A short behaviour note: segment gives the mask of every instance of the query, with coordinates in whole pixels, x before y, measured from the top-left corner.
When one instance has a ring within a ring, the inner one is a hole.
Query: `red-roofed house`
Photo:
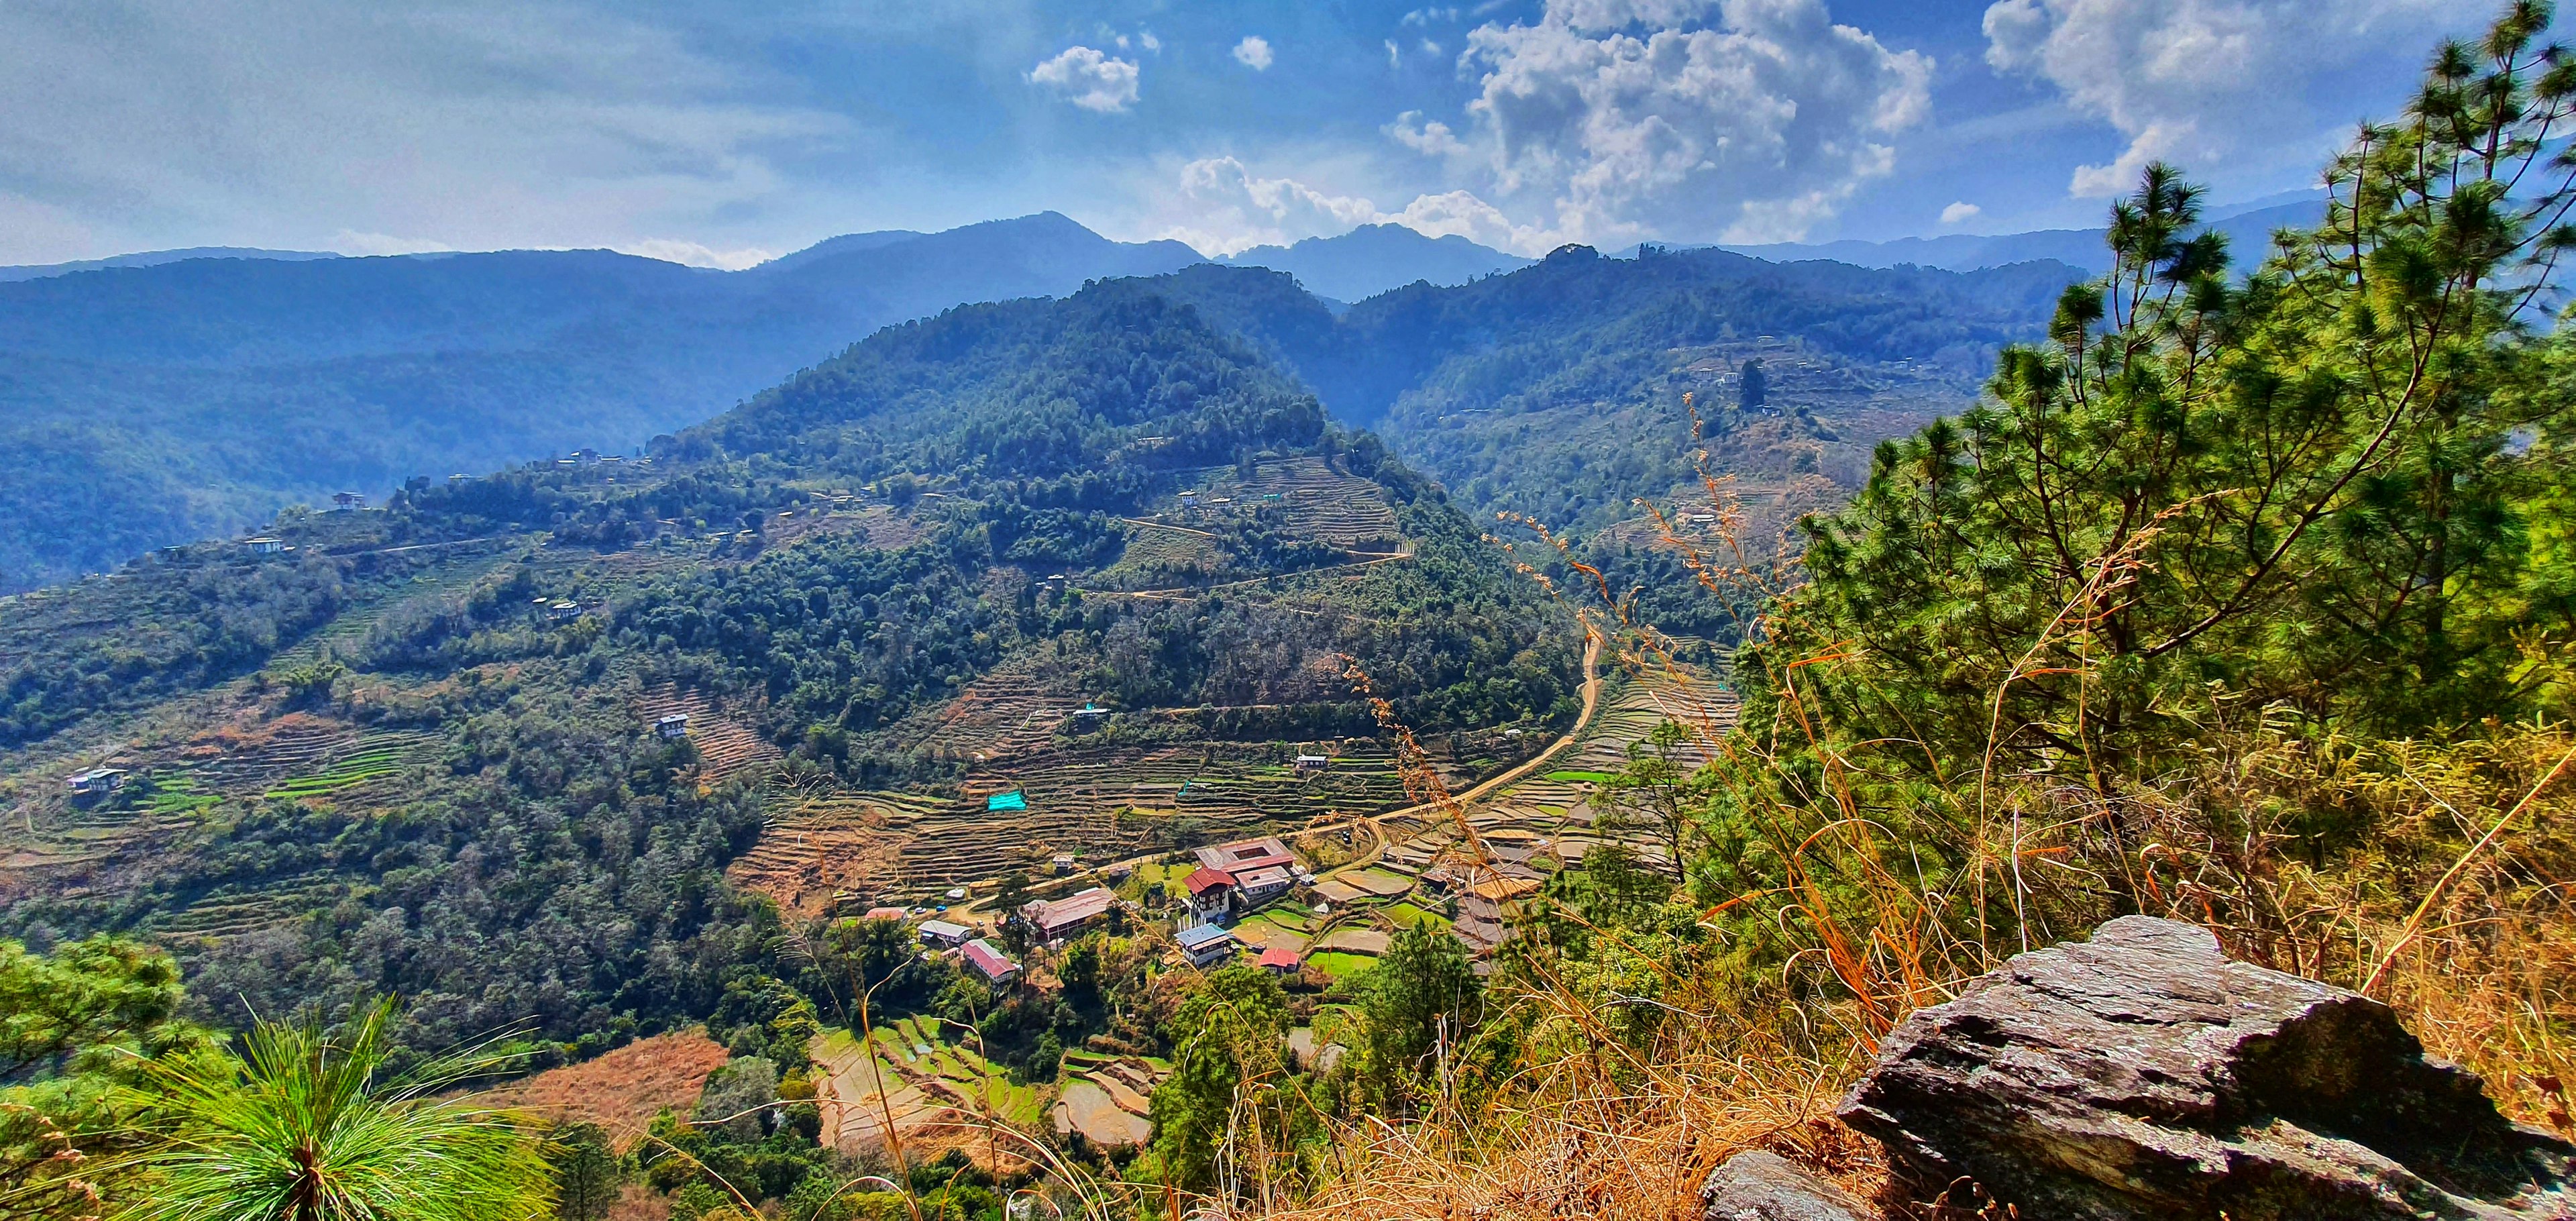
[[[966,943],[960,953],[970,965],[996,986],[1006,983],[1018,973],[1020,967],[987,940],[979,938]]]
[[[1264,949],[1257,961],[1259,966],[1280,975],[1295,975],[1302,967],[1302,959],[1297,953],[1282,946],[1274,945]]]
[[[1229,913],[1237,882],[1231,874],[1202,866],[1191,873],[1184,881],[1189,918],[1183,927],[1190,927],[1221,922]]]

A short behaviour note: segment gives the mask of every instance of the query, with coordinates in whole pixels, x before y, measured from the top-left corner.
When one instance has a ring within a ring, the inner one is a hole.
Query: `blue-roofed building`
[[[1181,931],[1176,938],[1183,952],[1194,967],[1205,968],[1232,956],[1239,944],[1235,936],[1224,928],[1214,925],[1200,925]]]
[[[1028,808],[1022,791],[1014,790],[1006,793],[995,794],[987,798],[987,812],[1024,811]]]

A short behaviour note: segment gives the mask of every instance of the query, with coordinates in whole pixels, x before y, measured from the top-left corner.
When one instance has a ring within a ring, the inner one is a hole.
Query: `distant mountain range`
[[[227,248],[164,251],[49,267],[0,269],[0,594],[104,569],[149,548],[232,531],[343,489],[379,496],[411,477],[480,471],[586,447],[619,452],[700,421],[888,326],[967,303],[1068,295],[1089,281],[1165,275],[1211,261],[1178,241],[1114,242],[1056,213],[926,233],[886,231],[845,235],[741,272],[712,271],[607,251],[522,251],[369,257]],[[1468,241],[1380,225],[1217,260],[1273,270],[1291,306],[1239,328],[1300,372],[1342,419],[1429,439],[1439,418],[1487,424],[1513,415],[1436,404],[1530,402],[1691,381],[1628,352],[1693,344],[1741,360],[1774,335],[1841,347],[1856,318],[1919,331],[1898,350],[1848,353],[1864,363],[1903,361],[1954,388],[2059,285],[2100,264],[2098,230],[1762,250],[1766,262],[1711,250],[1684,262],[1613,258],[1548,268]],[[1861,270],[1904,262],[1927,268],[2023,265],[2013,276],[1960,282]],[[1516,498],[1556,476],[1498,469],[1473,500]],[[1400,445],[1456,487],[1476,474],[1466,456]],[[2305,203],[2233,214],[2220,227],[2260,236]],[[1973,326],[1931,325],[1917,316],[1970,298]],[[1239,291],[1198,303],[1217,314],[1247,310]],[[1318,356],[1323,342],[1383,348]],[[1950,389],[1901,407],[1910,419]],[[1768,271],[1780,259],[1837,259]]]
[[[1816,244],[1740,245],[1723,248],[1774,261],[1831,260],[1866,267],[1918,266],[1964,271],[2041,259],[2057,260],[2097,275],[2108,270],[2109,257],[2104,228],[2037,231],[1989,236],[1959,234],[1878,242],[1844,241]],[[2323,200],[2302,192],[2294,199],[2268,198],[2232,208],[2212,209],[2208,226],[2227,235],[2233,260],[2242,268],[2259,262],[2269,248],[2271,233],[2277,228],[2314,226],[2323,218]]]
[[[150,267],[198,259],[233,259],[283,261],[303,261],[333,259],[344,257],[332,252],[289,251],[239,247],[196,247],[119,255],[100,259],[44,265],[0,266],[0,283],[55,277],[86,270]]]
[[[1055,213],[931,233],[848,237],[744,272],[711,271],[605,251],[528,251],[366,258],[178,257],[34,276],[0,284],[0,593],[105,568],[148,548],[238,529],[298,500],[318,504],[339,488],[380,495],[411,476],[483,470],[581,447],[618,451],[697,422],[889,325],[967,302],[1065,295],[1089,280],[1168,272],[1201,260],[1180,242],[1115,243]]]

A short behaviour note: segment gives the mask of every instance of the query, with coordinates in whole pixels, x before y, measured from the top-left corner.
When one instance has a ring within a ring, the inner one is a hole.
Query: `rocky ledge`
[[[2089,941],[2019,954],[1950,1003],[1918,1011],[1886,1039],[1879,1061],[1842,1104],[1841,1118],[1884,1143],[1909,1195],[1965,1201],[1978,1192],[2029,1219],[2266,1221],[2413,1218],[2576,1221],[2576,1146],[2500,1116],[2475,1075],[2430,1058],[2387,1006],[2353,992],[2229,959],[2208,930],[2171,921],[2130,916],[2105,923]],[[1781,1200],[1814,1181],[1744,1154],[1716,1172],[1705,1195],[1711,1221],[1860,1215],[1850,1200],[1809,1190],[1796,1210]]]

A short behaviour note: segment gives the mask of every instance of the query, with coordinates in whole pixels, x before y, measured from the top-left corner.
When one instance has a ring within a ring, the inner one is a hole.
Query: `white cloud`
[[[2310,87],[2331,76],[2382,64],[2394,80],[2412,80],[2417,58],[2433,36],[2478,8],[2452,0],[1999,0],[1985,10],[1986,61],[1999,71],[2025,75],[2055,86],[2074,110],[2106,121],[2129,142],[2110,163],[2077,167],[2070,180],[2070,193],[2086,198],[2131,191],[2147,162],[2167,158],[2203,175],[2312,165],[2349,133],[2354,114],[2319,112],[2310,98],[2348,98],[2348,91]]]
[[[1257,71],[1264,71],[1274,63],[1273,51],[1266,39],[1255,35],[1246,35],[1232,50],[1233,57],[1239,62]]]
[[[352,256],[382,256],[453,252],[457,247],[438,241],[342,229],[335,234],[329,244],[333,251]]]
[[[1158,53],[1162,47],[1161,40],[1149,30],[1142,30],[1138,35],[1139,42],[1146,51]]]
[[[1406,13],[1401,19],[1401,24],[1408,26],[1425,26],[1435,22],[1444,22],[1455,21],[1459,17],[1460,9],[1454,6],[1444,8],[1436,7],[1414,10]]]
[[[1980,206],[1966,201],[1956,201],[1944,207],[1940,214],[1940,220],[1944,225],[1958,224],[1978,216],[1982,210]]]
[[[774,102],[787,94],[764,69],[711,59],[686,39],[621,14],[552,3],[458,1],[427,9],[316,0],[201,0],[131,7],[0,5],[0,181],[0,263],[28,254],[83,257],[146,245],[229,244],[409,251],[428,246],[597,246],[660,232],[708,232],[790,196],[781,163],[845,145],[856,130],[843,116]],[[52,214],[91,218],[78,242],[60,245],[12,220]]]
[[[1419,40],[1418,49],[1427,56],[1437,57],[1443,54],[1443,47],[1439,43],[1427,38]]]
[[[1179,193],[1166,207],[1184,214],[1158,235],[1183,241],[1204,253],[1222,255],[1265,244],[1285,244],[1305,237],[1335,234],[1382,219],[1370,199],[1329,194],[1288,178],[1260,178],[1234,157],[1228,156],[1192,161],[1182,168]]]
[[[1836,212],[1862,182],[1893,170],[1892,136],[1920,122],[1928,111],[1932,61],[1919,53],[1891,51],[1863,30],[1833,23],[1822,0],[1550,0],[1536,25],[1486,23],[1469,32],[1464,63],[1482,70],[1478,97],[1467,106],[1500,196],[1517,206],[1535,203],[1555,213],[1548,232],[1597,241],[1650,235],[1701,236],[1713,231],[1733,242],[1797,240]]]
[[[1076,45],[1037,65],[1027,73],[1027,79],[1078,107],[1102,113],[1123,111],[1139,99],[1139,69],[1136,62],[1114,58],[1095,48]]]
[[[1401,68],[1401,50],[1393,39],[1386,39],[1384,43],[1390,68]]]
[[[1426,155],[1443,156],[1466,152],[1468,148],[1446,124],[1435,120],[1425,121],[1420,111],[1406,111],[1384,130],[1399,143]]]
[[[1179,190],[1161,196],[1162,226],[1153,236],[1182,241],[1209,255],[1231,255],[1259,245],[1286,245],[1305,238],[1337,235],[1366,224],[1399,224],[1430,236],[1459,235],[1489,246],[1527,254],[1543,253],[1568,239],[1549,228],[1516,223],[1500,209],[1467,190],[1420,195],[1399,211],[1383,211],[1368,197],[1333,194],[1288,177],[1261,177],[1232,156],[1195,160],[1181,168]]]
[[[758,248],[718,250],[699,243],[672,239],[648,239],[614,248],[622,252],[656,260],[697,267],[727,270],[741,270],[769,261],[778,256],[773,252]]]

